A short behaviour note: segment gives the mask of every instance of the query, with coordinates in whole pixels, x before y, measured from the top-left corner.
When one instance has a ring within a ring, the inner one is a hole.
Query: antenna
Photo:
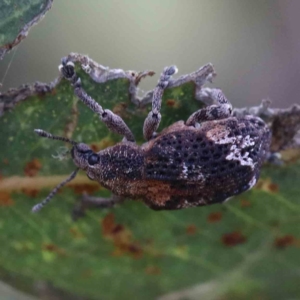
[[[63,137],[52,135],[52,134],[45,131],[41,129],[36,129],[33,131],[41,137],[49,138],[50,139],[63,141],[71,144],[74,146],[78,144],[74,141],[70,139]]]
[[[50,202],[50,201],[55,195],[59,190],[59,189],[72,180],[76,177],[77,173],[79,170],[79,168],[77,168],[77,169],[73,171],[69,177],[65,180],[57,185],[49,194],[43,201],[37,204],[32,208],[32,212],[35,213],[41,210],[44,206]]]

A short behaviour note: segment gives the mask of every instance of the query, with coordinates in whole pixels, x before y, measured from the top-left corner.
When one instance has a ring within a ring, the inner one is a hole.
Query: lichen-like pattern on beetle
[[[211,204],[225,201],[229,197],[243,192],[253,187],[259,176],[261,166],[268,152],[271,132],[261,119],[251,116],[238,119],[233,117],[222,120],[204,122],[199,129],[184,126],[183,122],[176,123],[168,129],[160,137],[155,140],[145,155],[145,179],[149,179],[169,182],[171,191],[166,191],[171,197],[164,203],[155,203],[154,199],[149,199],[149,205],[157,209],[176,209],[186,207]]]

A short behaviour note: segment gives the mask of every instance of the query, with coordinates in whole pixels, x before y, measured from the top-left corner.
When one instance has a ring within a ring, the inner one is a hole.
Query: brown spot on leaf
[[[5,207],[11,206],[14,205],[14,202],[9,193],[4,191],[0,191],[0,206]]]
[[[233,231],[235,232],[228,233],[223,235],[222,238],[222,242],[224,245],[229,247],[236,246],[236,245],[244,243],[246,241],[246,237],[238,231]]]
[[[85,183],[83,184],[71,184],[67,187],[69,187],[77,194],[83,195],[82,194],[84,193],[91,194],[101,189],[100,183],[99,185],[92,184],[94,183],[88,184],[90,183]]]
[[[274,242],[275,247],[281,249],[283,249],[289,246],[294,245],[294,244],[296,240],[292,235],[286,235],[282,237],[277,237]]]
[[[101,223],[102,233],[105,238],[112,241],[114,245],[114,250],[112,254],[115,256],[129,255],[135,258],[139,258],[142,256],[143,252],[142,248],[138,243],[133,241],[132,233],[126,228],[122,225],[115,222],[115,218],[113,214],[109,212],[109,214],[105,216]]]
[[[37,196],[39,192],[37,189],[23,188],[21,191],[26,195],[33,198],[37,197]]]
[[[102,221],[102,233],[105,237],[106,236],[112,233],[114,228],[116,227],[115,220],[113,213],[110,213],[106,215]]]
[[[34,158],[32,161],[28,162],[24,168],[24,172],[26,176],[31,177],[33,177],[37,175],[42,166],[40,162],[37,158]]]
[[[46,243],[42,245],[42,249],[45,251],[53,252],[58,254],[59,255],[64,256],[66,254],[64,249],[61,248],[54,244],[50,243]]]
[[[174,108],[179,108],[180,106],[180,102],[174,99],[170,99],[166,100],[167,107],[168,106]]]
[[[269,222],[270,226],[274,228],[279,228],[280,224],[281,223],[277,220],[273,220]]]
[[[92,151],[94,152],[98,152],[100,150],[97,144],[95,143],[89,145]]]
[[[161,269],[159,267],[152,265],[150,266],[148,266],[145,270],[146,274],[153,275],[157,275],[161,274]]]
[[[69,230],[73,238],[77,239],[81,239],[85,237],[84,236],[80,230],[76,227],[71,227],[70,230]]]
[[[250,201],[245,199],[242,199],[240,202],[240,206],[243,208],[250,207],[252,205]]]
[[[271,182],[268,187],[270,191],[270,192],[274,193],[278,193],[279,192],[279,188],[277,184]]]
[[[140,246],[136,244],[129,244],[128,247],[128,252],[136,258],[137,258],[141,257],[142,253],[142,250]]]
[[[117,103],[113,108],[112,111],[116,114],[124,119],[129,118],[130,116],[128,112],[127,111],[128,104],[125,102],[119,102],[121,103]]]
[[[260,179],[257,184],[255,188],[261,190],[266,191],[264,192],[274,193],[278,193],[279,191],[279,186],[276,184],[272,182],[270,178],[266,178],[268,179]]]
[[[197,227],[193,224],[189,225],[186,227],[186,232],[188,235],[192,235],[196,234],[197,230]]]
[[[88,279],[88,278],[92,277],[93,273],[94,272],[90,269],[85,269],[87,270],[83,270],[81,274],[81,275],[84,279]]]
[[[208,223],[214,223],[219,222],[222,218],[222,212],[214,212],[210,213],[207,219]]]
[[[111,138],[107,137],[104,138],[99,141],[100,142],[90,144],[91,149],[95,152],[99,152],[101,150],[112,146],[116,144],[115,143]]]

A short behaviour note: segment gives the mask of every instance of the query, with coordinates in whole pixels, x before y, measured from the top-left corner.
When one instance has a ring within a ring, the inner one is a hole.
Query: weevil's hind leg
[[[266,162],[272,165],[280,166],[284,165],[284,160],[283,162],[282,157],[280,153],[278,152],[269,152],[266,157]]]
[[[75,221],[79,218],[84,216],[87,209],[100,208],[108,208],[112,207],[121,202],[124,201],[124,197],[113,195],[112,196],[108,198],[98,197],[89,196],[86,194],[84,194],[81,199],[79,204],[74,208],[72,216]]]
[[[68,62],[66,58],[62,59],[62,64],[58,67],[64,77],[69,80],[74,88],[74,92],[81,101],[85,104],[92,110],[99,115],[100,118],[110,130],[125,137],[129,141],[134,141],[134,137],[131,131],[120,116],[117,115],[108,109],[103,109],[101,105],[100,105],[92,98],[86,93],[82,87],[80,78],[77,75],[75,71],[73,62],[69,61]]]
[[[212,120],[221,119],[229,117],[232,113],[232,106],[223,93],[220,89],[203,88],[201,92],[201,97],[203,98],[203,102],[208,103],[213,103],[205,108],[200,109],[191,115],[186,122],[186,125],[191,126],[196,126],[196,124],[205,121]]]
[[[161,103],[164,90],[166,89],[171,79],[171,76],[177,72],[177,70],[176,66],[171,66],[165,68],[161,75],[158,83],[155,89],[154,89],[152,101],[152,108],[145,120],[143,128],[143,134],[146,140],[150,140],[154,135],[160,123],[161,119],[160,108],[161,110]]]

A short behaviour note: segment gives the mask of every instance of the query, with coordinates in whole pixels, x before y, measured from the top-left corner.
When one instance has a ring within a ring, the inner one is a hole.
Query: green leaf
[[[33,131],[37,127],[58,135],[72,136],[74,140],[91,144],[96,148],[101,148],[121,140],[120,136],[112,134],[87,107],[77,101],[68,82],[58,80],[52,86],[38,85],[34,88],[25,86],[0,97],[3,115],[0,119],[0,143],[1,147],[0,178],[0,264],[1,274],[10,274],[29,284],[39,280],[44,280],[65,291],[93,299],[152,299],[164,295],[161,299],[295,299],[300,297],[299,283],[300,247],[300,211],[299,190],[300,168],[299,162],[286,166],[264,168],[261,180],[256,188],[233,199],[225,204],[174,211],[152,211],[140,202],[128,201],[113,209],[88,212],[86,217],[74,223],[71,218],[71,211],[81,192],[90,191],[96,195],[108,196],[109,192],[87,179],[83,172],[71,184],[63,189],[40,214],[30,214],[32,206],[43,199],[55,185],[68,176],[74,169],[71,159],[60,160],[53,158],[61,149],[62,143],[37,137]],[[103,106],[120,114],[136,136],[138,143],[142,143],[142,125],[150,107],[138,108],[131,102],[128,90],[131,82],[124,77],[103,83],[95,83],[84,71],[79,71],[85,90]],[[190,81],[182,86],[169,89],[164,93],[161,129],[180,119],[184,120],[201,105],[194,98],[195,85]],[[28,91],[36,95],[26,97]],[[21,92],[24,97],[17,98]]]
[[[29,31],[31,27],[39,22],[43,18],[47,11],[51,8],[53,0],[4,0],[0,2],[0,59],[2,59],[6,53],[23,40],[27,36]]]

